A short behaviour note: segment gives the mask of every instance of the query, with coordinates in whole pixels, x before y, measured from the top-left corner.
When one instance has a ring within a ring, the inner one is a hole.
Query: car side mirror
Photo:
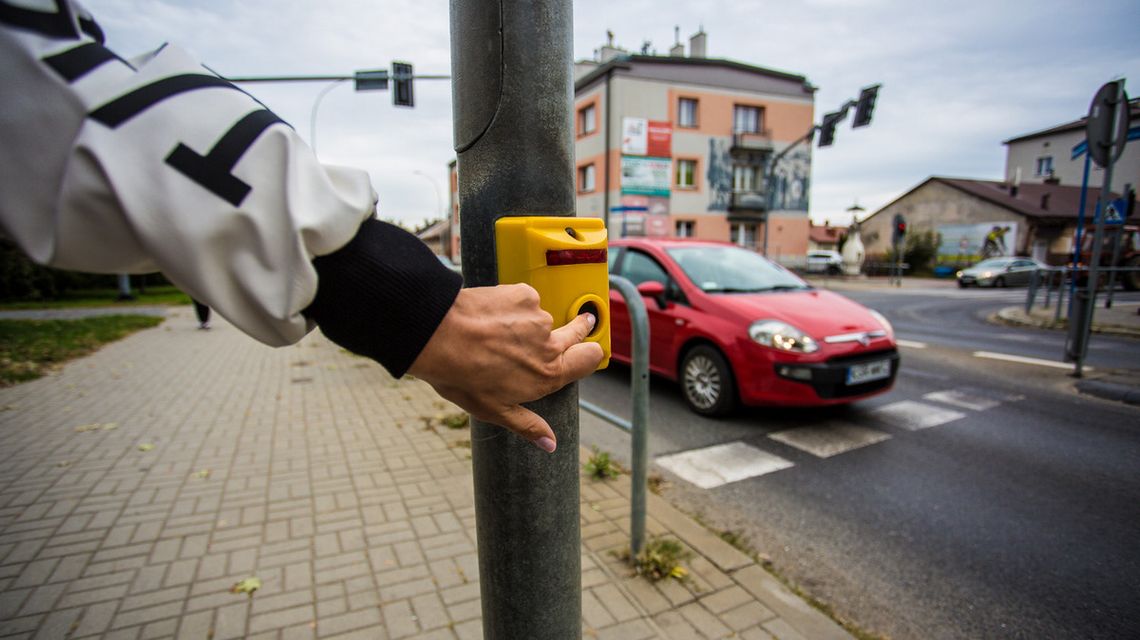
[[[655,281],[645,281],[638,285],[637,289],[641,296],[654,299],[659,309],[666,309],[665,288],[662,283]]]

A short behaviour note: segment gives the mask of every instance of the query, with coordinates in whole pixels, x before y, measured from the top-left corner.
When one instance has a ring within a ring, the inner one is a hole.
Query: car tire
[[[993,286],[996,288],[1006,288],[1006,282],[1004,277],[998,276],[994,281]]]
[[[959,280],[957,284],[958,284],[958,287],[963,289],[967,288],[968,285],[963,281]]]
[[[736,391],[733,373],[723,355],[716,349],[707,345],[698,345],[686,352],[681,364],[679,379],[684,399],[692,411],[701,415],[713,417],[726,415],[736,407]]]

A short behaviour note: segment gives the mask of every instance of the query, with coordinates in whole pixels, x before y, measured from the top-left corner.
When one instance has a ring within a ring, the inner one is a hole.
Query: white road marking
[[[772,433],[767,437],[821,458],[829,457],[889,439],[890,435],[879,431],[843,422],[835,421],[821,424],[795,428]]]
[[[928,393],[923,396],[924,399],[951,405],[976,411],[981,411],[993,408],[1004,402],[1010,402],[1024,399],[1024,396],[1003,394],[988,391],[971,387],[963,387],[958,389]]]
[[[792,462],[741,442],[732,442],[700,449],[692,450],[660,457],[655,460],[658,464],[691,483],[701,488],[708,489],[734,482],[770,473],[794,466]]]
[[[895,339],[898,346],[916,349],[923,349],[927,348],[927,344],[923,342],[914,341],[901,339]]]
[[[894,426],[913,431],[937,426],[966,417],[963,413],[913,401],[900,401],[871,410],[870,414]]]
[[[983,351],[974,352],[974,357],[999,360],[1024,364],[1029,364],[1064,369],[1073,369],[1073,364],[1066,363],[1034,358],[1005,354]],[[1084,366],[1083,371],[1093,371],[1092,367]]]

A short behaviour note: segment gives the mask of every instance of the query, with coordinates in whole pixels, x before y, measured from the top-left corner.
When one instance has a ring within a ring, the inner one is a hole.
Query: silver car
[[[964,288],[970,286],[988,287],[1027,286],[1034,271],[1047,268],[1045,265],[1031,258],[1021,257],[999,257],[984,260],[968,268],[957,272],[958,286]]]

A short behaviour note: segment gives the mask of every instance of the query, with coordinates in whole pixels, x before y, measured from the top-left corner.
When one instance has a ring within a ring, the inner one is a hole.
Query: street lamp
[[[312,107],[310,117],[310,145],[315,156],[317,153],[317,141],[316,134],[317,112],[321,102],[326,95],[348,78],[341,78],[333,81],[320,92],[316,98]]]

